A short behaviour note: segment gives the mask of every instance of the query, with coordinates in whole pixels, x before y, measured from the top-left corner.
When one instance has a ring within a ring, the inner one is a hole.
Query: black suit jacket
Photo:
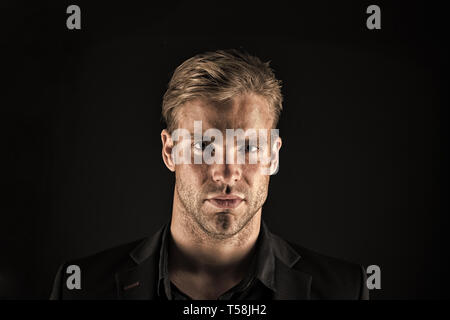
[[[107,250],[85,258],[68,262],[61,265],[55,279],[50,299],[157,299],[156,284],[158,278],[159,252],[163,227],[155,235]],[[280,300],[319,299],[369,299],[366,283],[366,274],[362,266],[319,254],[295,244],[286,241],[268,231],[271,245],[274,251],[276,268],[276,291],[273,299]],[[71,275],[66,273],[66,268],[70,265],[76,265],[80,267],[81,273],[81,289],[75,289],[69,290],[66,285],[67,277]]]

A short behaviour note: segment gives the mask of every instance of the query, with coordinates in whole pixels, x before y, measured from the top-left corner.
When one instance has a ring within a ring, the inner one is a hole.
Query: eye
[[[238,151],[241,152],[251,153],[255,152],[259,150],[258,146],[256,145],[245,143],[245,146],[243,146],[239,147]]]
[[[215,150],[215,149],[211,142],[199,141],[197,142],[192,144],[193,147],[195,151],[203,152],[210,144],[212,146],[212,150],[210,151],[214,152]]]
[[[201,141],[197,142],[196,141],[193,145],[193,147],[195,150],[202,151],[205,149],[206,145],[206,143]]]

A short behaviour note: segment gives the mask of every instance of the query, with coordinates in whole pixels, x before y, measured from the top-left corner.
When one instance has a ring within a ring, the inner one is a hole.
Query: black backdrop
[[[444,8],[429,2],[373,2],[382,8],[382,30],[369,31],[365,26],[367,1],[302,1],[294,6],[283,5],[279,2],[219,2],[215,1],[160,3],[77,1],[1,2],[2,77],[5,81],[1,98],[2,188],[0,231],[0,298],[47,299],[56,269],[63,260],[82,256],[151,234],[170,218],[174,178],[161,161],[159,133],[163,127],[160,118],[161,99],[173,68],[189,57],[202,51],[226,48],[242,48],[272,63],[277,75],[284,83],[285,104],[280,124],[280,134],[284,140],[278,174],[272,178],[268,200],[263,210],[263,216],[273,231],[292,241],[326,254],[367,265],[375,264],[381,266],[381,290],[370,291],[373,299],[436,298],[449,297],[448,216],[448,49]],[[66,29],[66,7],[71,4],[80,5],[82,30]]]

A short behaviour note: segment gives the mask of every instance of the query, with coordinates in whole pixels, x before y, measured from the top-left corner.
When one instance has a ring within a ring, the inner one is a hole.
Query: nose
[[[241,179],[242,174],[242,170],[239,165],[233,164],[211,164],[211,171],[213,182],[220,183],[229,185],[233,185]]]

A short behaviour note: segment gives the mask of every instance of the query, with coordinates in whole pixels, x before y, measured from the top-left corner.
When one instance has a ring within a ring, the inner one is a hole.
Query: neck
[[[180,271],[180,269],[186,272],[209,274],[210,276],[219,275],[224,276],[224,271],[229,275],[233,277],[238,277],[242,275],[249,263],[260,231],[261,217],[261,208],[241,231],[232,236],[224,238],[219,238],[212,236],[203,230],[193,218],[186,211],[175,195],[174,200],[171,224],[170,228],[171,236],[170,250],[169,252],[171,269]]]

